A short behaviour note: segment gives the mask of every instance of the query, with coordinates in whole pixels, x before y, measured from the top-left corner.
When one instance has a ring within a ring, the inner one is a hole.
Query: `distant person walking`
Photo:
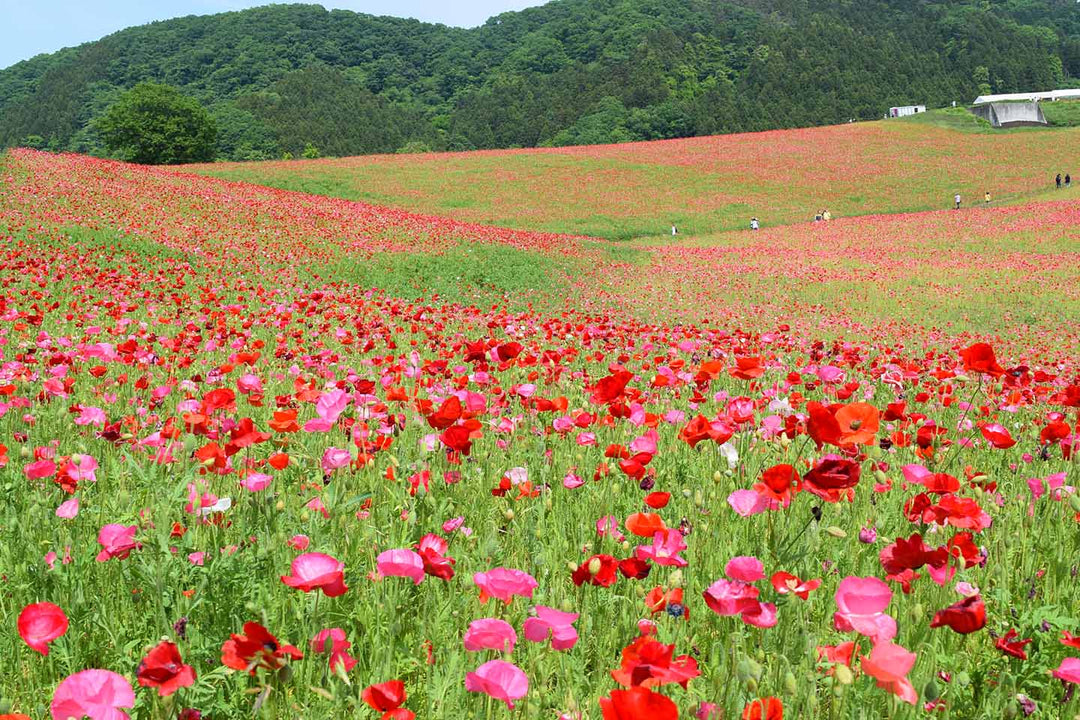
[[[830,211],[826,209],[826,210],[823,211],[822,215],[822,219],[825,221],[830,221],[832,216],[831,215]]]
[[[671,234],[674,238],[678,233],[677,227],[674,223],[671,227]]]
[[[991,192],[987,191],[984,196],[984,200],[986,205],[990,204],[992,199],[991,196]]]
[[[759,230],[760,225],[758,220],[756,217],[752,217],[750,223],[751,229],[755,231]]]
[[[1068,173],[1065,176],[1065,187],[1068,188],[1071,186],[1071,177]]]
[[[955,207],[956,210],[959,210],[961,206],[961,196],[958,192],[954,197]]]
[[[1057,189],[1061,189],[1062,185],[1062,176],[1059,172],[1055,179],[1056,183],[1056,187]]]

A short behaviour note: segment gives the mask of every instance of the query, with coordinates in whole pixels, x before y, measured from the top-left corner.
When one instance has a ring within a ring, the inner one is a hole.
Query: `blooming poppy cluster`
[[[614,720],[812,717],[840,706],[882,715],[920,707],[966,717],[1073,707],[1080,674],[1074,538],[1080,525],[1080,374],[1064,320],[1057,349],[996,340],[973,329],[831,339],[812,313],[759,330],[733,322],[738,308],[701,299],[695,317],[638,314],[653,296],[697,292],[665,270],[650,280],[599,243],[562,235],[508,231],[91,159],[15,150],[2,165],[0,316],[0,454],[10,506],[2,516],[4,601],[14,610],[0,636],[0,708],[28,714],[49,704],[51,716],[119,720],[162,706],[184,720],[248,715],[407,718],[523,715]],[[376,257],[403,265],[482,244],[596,264],[576,285],[589,299],[511,298],[462,278],[462,297],[407,297],[354,283],[349,269]],[[1025,220],[1010,209],[987,226],[1022,233]],[[1076,209],[1056,206],[1054,223],[1080,222]],[[739,264],[763,263],[762,247],[751,247]],[[773,265],[773,279],[810,271]],[[886,257],[882,278],[899,271]]]

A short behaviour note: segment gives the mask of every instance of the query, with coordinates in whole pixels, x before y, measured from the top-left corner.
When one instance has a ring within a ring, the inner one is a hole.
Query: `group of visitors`
[[[960,193],[956,193],[954,196],[954,209],[958,210],[961,209],[962,199]],[[984,193],[984,205],[988,206],[992,200],[992,196],[989,190]]]
[[[828,221],[832,218],[830,211],[826,209],[823,209],[816,214],[814,218],[814,222]]]
[[[1062,174],[1058,173],[1055,178],[1056,188],[1061,190],[1063,181]],[[1067,173],[1064,177],[1064,186],[1068,189],[1071,185],[1071,176]]]

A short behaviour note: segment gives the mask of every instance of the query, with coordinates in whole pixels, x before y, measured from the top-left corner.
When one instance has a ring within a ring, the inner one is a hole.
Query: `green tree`
[[[217,128],[212,116],[194,99],[186,96],[171,86],[152,83],[140,83],[119,98],[97,122],[98,130],[109,152],[125,160],[145,164],[176,164],[190,162],[213,161],[216,153]]]

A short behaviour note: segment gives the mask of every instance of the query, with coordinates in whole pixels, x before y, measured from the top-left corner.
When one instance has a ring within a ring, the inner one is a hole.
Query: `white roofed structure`
[[[1025,101],[1029,102],[1067,100],[1080,100],[1080,89],[1067,89],[1042,92],[1000,94],[978,96],[972,104],[979,105],[1000,102]]]

